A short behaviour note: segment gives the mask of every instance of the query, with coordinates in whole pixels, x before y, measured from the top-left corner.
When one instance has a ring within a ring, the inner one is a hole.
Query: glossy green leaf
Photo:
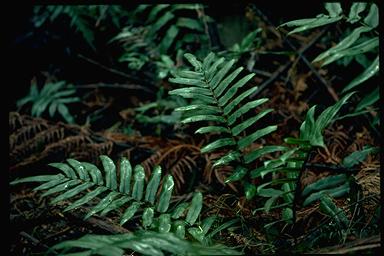
[[[202,63],[200,61],[199,62],[195,56],[189,53],[185,53],[184,56],[188,61],[195,69],[195,71],[199,72],[200,71],[202,67]]]
[[[235,62],[235,60],[231,60],[227,62],[226,62],[222,68],[215,74],[210,82],[210,85],[212,89],[214,89],[219,85],[222,80],[227,74],[234,64]]]
[[[111,192],[101,200],[100,201],[99,203],[90,210],[84,218],[85,219],[87,219],[96,213],[103,210],[104,209],[113,201],[115,197],[119,195],[119,193],[118,193],[114,191]]]
[[[59,179],[49,181],[44,183],[37,187],[33,189],[34,191],[43,190],[49,189],[59,184],[69,181],[71,179],[63,177],[57,178]],[[31,178],[33,178],[32,176]],[[26,179],[28,179],[27,177]]]
[[[202,193],[200,192],[195,192],[191,204],[188,210],[187,215],[185,220],[191,225],[193,225],[196,221],[200,214],[202,207],[203,202]]]
[[[150,227],[152,225],[154,216],[154,212],[153,208],[148,207],[148,208],[145,209],[142,216],[143,227],[146,228]]]
[[[282,219],[287,222],[291,223],[293,218],[293,212],[291,208],[284,208],[282,212]]]
[[[361,54],[372,50],[378,47],[379,45],[379,41],[378,37],[375,37],[370,39],[366,40],[359,44],[337,52],[325,59],[321,66],[323,66],[327,65],[341,58],[349,56],[353,56]]]
[[[315,130],[315,123],[314,116],[316,105],[315,105],[308,110],[305,120],[300,127],[300,139],[303,140],[307,140],[309,141],[311,137],[312,137]],[[298,144],[300,143],[296,143],[294,144]]]
[[[340,175],[336,175],[328,176],[317,181],[306,186],[302,192],[302,196],[304,197],[316,191],[319,191],[324,189],[333,187],[337,185],[343,184],[347,181],[347,177],[346,174],[338,174]]]
[[[88,170],[89,175],[91,176],[91,180],[95,183],[99,185],[104,185],[104,182],[103,177],[100,170],[94,165],[86,162],[82,162],[82,164],[84,167],[87,172]]]
[[[207,127],[202,127],[195,131],[195,133],[201,133],[199,134],[210,133],[230,133],[230,131],[227,127],[219,126],[209,126]]]
[[[183,120],[182,119],[182,123],[187,123],[203,121],[213,121],[221,123],[225,123],[225,119],[221,116],[209,115],[197,115],[195,116],[189,117]]]
[[[67,106],[61,103],[59,104],[58,105],[57,109],[61,116],[65,119],[67,123],[74,123],[74,119],[73,118],[69,112],[69,110]]]
[[[159,5],[154,5],[154,6],[151,10],[148,16],[147,21],[149,23],[150,23],[154,22],[157,17],[158,19],[157,15],[163,10],[170,6],[169,4],[157,4]]]
[[[347,21],[353,24],[354,23],[360,20],[360,18],[361,18],[359,14],[365,10],[367,5],[367,3],[361,2],[354,2],[351,7],[350,10]]]
[[[249,200],[253,198],[256,194],[256,191],[257,189],[255,185],[250,183],[245,183],[244,185],[245,195],[247,200]]]
[[[239,103],[247,97],[251,95],[253,93],[258,89],[257,87],[253,87],[249,89],[242,93],[225,106],[223,111],[225,116],[231,113],[236,107]]]
[[[243,67],[239,67],[231,73],[231,74],[224,78],[224,80],[219,83],[214,89],[214,94],[215,92],[216,97],[220,97],[224,91],[228,88],[229,84],[237,77],[244,68]]]
[[[204,28],[202,24],[197,20],[191,18],[181,17],[177,19],[176,25],[179,27],[183,27],[188,28],[194,30],[201,31],[199,32],[204,31]]]
[[[172,90],[172,94],[176,94],[186,98],[190,98],[187,96],[191,95],[191,99],[192,98],[201,94],[207,96],[212,96],[212,92],[208,89],[207,88],[195,87],[183,87],[185,88],[176,89]]]
[[[343,210],[337,207],[333,202],[330,196],[326,195],[323,195],[320,200],[321,200],[320,205],[320,210],[335,219],[338,224],[343,228],[347,228],[349,225],[349,221],[345,214]]]
[[[39,182],[56,181],[61,180],[65,178],[62,174],[58,174],[56,175],[42,175],[29,177],[23,178],[19,178],[9,183],[12,185],[28,182]]]
[[[97,188],[91,192],[90,192],[81,198],[77,200],[70,205],[66,208],[65,207],[64,211],[68,211],[76,208],[90,201],[97,196],[102,193],[109,189],[105,187],[99,187]]]
[[[364,23],[373,28],[376,28],[378,26],[379,22],[379,14],[377,5],[374,3],[372,3],[370,7],[370,10],[367,16],[365,17],[364,22]]]
[[[159,225],[158,229],[160,233],[166,233],[170,231],[171,227],[171,221],[170,214],[161,214],[159,217]]]
[[[112,160],[108,156],[104,155],[99,156],[99,157],[103,165],[104,170],[105,174],[106,187],[113,189],[111,190],[116,190],[117,188],[117,182],[116,167]]]
[[[329,24],[334,23],[342,19],[342,16],[331,17],[324,15],[322,16],[320,16],[314,19],[308,19],[308,23],[297,28],[289,32],[288,35],[295,33],[301,32],[306,30],[322,26]]]
[[[167,31],[165,35],[159,45],[159,50],[160,52],[165,54],[173,43],[176,38],[176,37],[179,32],[179,28],[175,25],[171,25]]]
[[[377,153],[379,150],[379,148],[378,147],[366,146],[361,150],[357,151],[355,151],[346,157],[344,158],[342,163],[344,167],[349,168],[350,168],[364,161],[369,154]]]
[[[121,198],[113,200],[107,207],[102,210],[100,214],[101,216],[105,216],[107,213],[111,211],[119,208],[131,200],[133,199],[127,196],[122,196]]]
[[[250,145],[258,139],[278,129],[276,125],[272,125],[258,130],[250,135],[246,136],[247,137],[242,138],[238,141],[238,145],[240,149],[244,149],[246,147]]]
[[[165,12],[165,14],[160,17],[155,23],[151,24],[149,32],[152,36],[153,35],[159,30],[166,24],[176,16],[170,12]]]
[[[363,98],[356,107],[355,112],[360,111],[367,107],[371,106],[375,103],[379,101],[380,97],[379,87],[376,87],[374,90]]]
[[[178,70],[176,74],[177,77],[188,78],[198,80],[202,80],[204,77],[202,73],[201,72],[197,72],[188,70]]]
[[[379,56],[377,56],[370,66],[362,73],[355,78],[343,89],[342,93],[344,93],[350,90],[360,84],[364,82],[375,75],[379,73]]]
[[[48,165],[59,169],[66,175],[64,176],[66,176],[72,179],[76,179],[78,178],[76,174],[72,168],[68,165],[64,163],[51,163]]]
[[[212,167],[217,167],[217,166],[229,164],[231,162],[239,159],[241,155],[238,151],[232,151],[230,152],[219,159],[215,161]]]
[[[207,153],[217,149],[220,148],[227,146],[235,145],[236,143],[233,138],[221,138],[223,139],[219,139],[211,143],[210,143],[202,148],[200,149],[201,153]]]
[[[88,173],[82,165],[81,162],[78,161],[74,159],[67,159],[67,161],[69,164],[69,165],[73,167],[77,173],[79,178],[86,181],[90,181],[90,177],[89,177]]]
[[[69,181],[62,183],[61,183],[58,185],[49,189],[49,190],[43,193],[42,196],[43,197],[50,195],[54,193],[60,192],[77,185],[81,183],[81,181],[79,180],[69,180]]]
[[[144,185],[145,172],[143,167],[141,165],[137,165],[134,169],[134,180],[132,192],[132,196],[135,200],[140,201],[141,201],[142,197],[143,197]]]
[[[244,121],[232,128],[232,131],[233,135],[237,136],[238,135],[242,132],[246,130],[246,129],[254,124],[259,120],[265,116],[269,113],[273,111],[273,109],[265,109],[261,111],[261,112],[254,116]]]
[[[183,222],[179,221],[174,224],[175,228],[174,232],[176,236],[182,239],[186,238],[185,237],[185,224]]]
[[[181,217],[190,204],[186,202],[179,204],[175,209],[173,212],[171,217],[174,219],[177,219]]]
[[[250,163],[264,155],[275,152],[279,151],[283,151],[286,150],[286,147],[282,146],[266,146],[259,148],[249,153],[244,156],[244,160],[246,164]]]
[[[204,88],[208,87],[208,85],[201,80],[194,79],[188,78],[182,78],[179,77],[175,78],[169,78],[169,82],[178,84],[187,85],[191,85],[198,86]],[[170,95],[174,95],[173,91],[170,91],[169,93]]]
[[[132,173],[132,167],[128,159],[122,158],[120,161],[120,182],[119,191],[122,193],[129,194],[130,190],[130,185]]]
[[[348,182],[342,185],[335,188],[322,190],[311,194],[304,200],[303,205],[305,207],[316,201],[320,200],[320,199],[323,195],[327,194],[333,197],[341,197],[348,193],[349,193],[350,188]]]
[[[355,29],[346,37],[335,46],[322,53],[316,57],[313,61],[313,62],[317,62],[325,59],[334,54],[336,54],[343,50],[347,49],[349,47],[359,39],[362,33],[372,30],[370,27],[362,26]]]
[[[240,180],[247,174],[248,169],[242,166],[237,166],[231,175],[225,181],[225,183],[228,183]]]
[[[152,172],[151,177],[149,181],[146,189],[145,200],[153,204],[156,198],[156,194],[160,183],[161,177],[161,172],[162,174],[161,167],[159,166],[155,166]]]
[[[334,119],[335,117],[338,113],[340,109],[354,93],[355,92],[351,92],[342,97],[341,99],[332,106],[329,107],[322,112],[316,120],[314,132],[310,140],[310,142],[312,146],[316,146],[325,147],[324,141],[323,140],[322,133],[323,129],[329,125]]]
[[[221,113],[221,109],[215,106],[211,106],[194,104],[195,105],[190,105],[182,107],[179,107],[174,110],[177,111],[197,111],[202,110],[206,111],[206,114],[217,114]]]
[[[157,211],[161,213],[162,213],[166,212],[169,206],[171,196],[173,191],[174,185],[174,181],[172,176],[170,175],[166,175],[168,176],[165,176],[162,187],[162,189],[159,200],[158,199]]]
[[[140,203],[138,202],[133,202],[126,210],[120,220],[120,225],[122,225],[132,218],[140,207]]]
[[[341,4],[339,3],[325,3],[325,8],[328,12],[331,18],[332,17],[336,17],[342,14],[343,10],[342,12]]]
[[[228,101],[232,100],[238,90],[238,89],[242,87],[252,79],[255,75],[256,74],[248,74],[237,82],[232,86],[227,91],[223,96],[219,98],[219,105],[223,107],[223,106],[227,105]]]
[[[77,186],[56,197],[51,201],[51,204],[55,204],[59,202],[70,198],[91,187],[95,185],[92,183],[87,183],[89,182],[85,183],[84,183]]]
[[[268,101],[268,99],[267,98],[263,98],[261,99],[260,99],[253,101],[247,103],[238,109],[230,115],[229,114],[228,120],[228,124],[230,125],[234,124],[237,119],[249,111],[255,108]],[[273,110],[271,109],[269,109],[269,112]]]
[[[205,80],[209,82],[210,82],[213,77],[216,73],[219,66],[224,63],[225,59],[226,58],[223,57],[216,59],[213,63],[208,69],[207,71],[204,71],[205,76]]]

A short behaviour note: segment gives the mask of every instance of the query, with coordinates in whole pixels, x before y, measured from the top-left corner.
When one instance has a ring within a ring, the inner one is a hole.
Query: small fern
[[[339,43],[317,56],[312,62],[319,62],[323,66],[328,65],[334,62],[342,60],[345,66],[349,64],[354,59],[366,69],[363,72],[349,82],[342,90],[343,94],[356,89],[356,87],[362,84],[367,80],[379,74],[379,56],[378,52],[379,40],[379,34],[377,30],[379,19],[378,6],[374,3],[357,2],[352,4],[348,15],[344,14],[340,3],[326,3],[325,7],[329,14],[321,14],[314,18],[290,21],[279,26],[295,27],[289,34],[295,33],[337,22],[345,21],[348,25],[347,29],[354,29],[351,31],[346,31],[346,35]],[[356,107],[354,115],[366,113],[365,108],[374,106],[372,105],[379,101],[379,86],[376,86],[372,91],[363,97]],[[372,53],[377,56],[371,61],[368,57]],[[379,118],[375,117],[372,124],[378,124]]]
[[[270,153],[284,149],[283,147],[277,146],[267,146],[261,147],[249,153],[244,152],[251,144],[263,137],[271,133],[277,129],[276,125],[267,126],[263,128],[244,134],[247,130],[273,110],[267,109],[262,111],[256,115],[246,118],[245,114],[252,111],[257,107],[269,100],[265,98],[247,102],[246,98],[256,91],[258,87],[252,87],[248,89],[244,89],[244,85],[251,80],[254,74],[249,74],[245,76],[239,75],[244,68],[240,67],[232,71],[231,70],[236,60],[227,61],[223,58],[216,58],[215,54],[211,53],[201,62],[193,55],[188,53],[184,55],[190,63],[194,67],[194,71],[188,70],[182,70],[177,73],[175,78],[170,78],[169,81],[175,83],[190,86],[183,88],[177,89],[170,91],[170,95],[179,95],[185,98],[192,98],[195,102],[188,106],[177,108],[176,111],[186,112],[189,116],[182,121],[182,123],[202,122],[203,121],[215,123],[210,125],[199,128],[195,133],[205,134],[206,133],[216,133],[220,134],[220,138],[208,144],[201,149],[201,153],[207,153],[219,150],[226,149],[230,151],[214,163],[213,167],[231,164],[235,167],[233,174],[225,181],[228,182],[243,180],[245,188],[245,194],[248,199],[252,198],[255,194],[256,186],[252,184],[247,175],[249,172],[250,164],[264,155]]]
[[[278,208],[283,207],[283,219],[290,223],[293,217],[293,210],[298,196],[296,187],[310,155],[310,152],[316,147],[326,147],[322,135],[322,131],[336,119],[336,116],[341,108],[355,92],[350,92],[333,105],[325,109],[316,120],[314,116],[316,105],[308,110],[305,121],[300,126],[300,138],[286,138],[285,143],[295,146],[292,148],[286,147],[285,152],[277,159],[266,161],[263,166],[256,169],[251,172],[251,178],[263,178],[268,174],[281,174],[276,178],[257,187],[257,195],[268,198],[262,209],[268,212],[279,198],[283,198],[284,203],[273,207]],[[321,195],[326,192],[330,193],[334,196],[342,196],[349,191],[349,186],[346,182],[346,177],[332,177],[327,178],[328,183],[324,186],[318,183],[324,183],[324,181],[312,184],[304,190],[301,196],[307,196],[309,192],[321,190],[318,192],[310,195],[304,202],[304,206],[320,199]],[[272,188],[275,184],[281,184],[281,189]],[[341,187],[331,188],[333,183],[336,185],[345,184]]]
[[[85,191],[85,195],[80,198],[64,209],[64,211],[69,211],[89,202],[96,197],[105,194],[96,206],[92,207],[85,217],[86,219],[97,213],[101,215],[105,215],[110,211],[119,209],[126,205],[128,205],[120,219],[120,224],[122,225],[135,216],[141,209],[142,225],[145,229],[157,229],[160,233],[175,232],[178,237],[184,238],[185,234],[185,226],[189,227],[188,232],[199,241],[203,241],[205,235],[215,219],[214,217],[210,217],[202,221],[202,225],[206,227],[205,229],[194,227],[200,215],[202,204],[202,193],[196,192],[193,197],[191,203],[181,203],[170,212],[170,201],[174,186],[173,176],[169,175],[165,176],[161,186],[161,169],[159,165],[155,167],[147,184],[145,186],[145,173],[142,166],[138,165],[133,168],[128,160],[123,158],[120,162],[119,175],[116,166],[110,158],[102,154],[100,158],[102,162],[105,178],[102,173],[95,165],[85,162],[80,162],[74,159],[67,159],[67,163],[51,163],[50,166],[57,168],[63,173],[61,174],[36,176],[23,178],[11,182],[12,185],[27,182],[35,182],[44,183],[33,190],[48,190],[41,195],[44,197],[52,194],[59,193],[51,202],[53,204],[69,199]],[[180,218],[186,215],[184,221]]]
[[[32,83],[29,94],[25,97],[17,101],[17,106],[19,109],[24,105],[32,101],[31,116],[39,117],[48,109],[50,117],[53,117],[57,110],[63,118],[69,123],[74,123],[74,118],[70,113],[66,104],[80,102],[80,98],[72,96],[77,92],[73,85],[68,84],[64,81],[57,82],[51,83],[46,83],[39,93],[36,83]]]
[[[68,251],[76,249],[81,251],[77,252],[76,255],[97,255],[105,256],[114,255],[128,255],[129,251],[134,251],[143,255],[157,256],[170,255],[241,255],[243,254],[225,246],[219,244],[211,246],[202,245],[198,243],[193,243],[189,241],[181,239],[171,233],[159,233],[151,231],[140,231],[134,233],[115,235],[86,235],[76,240],[64,241],[52,247],[51,250],[55,250],[60,252],[60,255],[74,255],[76,254],[70,253],[66,254]]]

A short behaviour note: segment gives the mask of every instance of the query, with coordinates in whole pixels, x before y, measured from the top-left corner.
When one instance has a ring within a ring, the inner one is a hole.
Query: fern
[[[142,24],[138,25],[131,22],[117,35],[111,41],[118,40],[124,44],[124,52],[118,61],[123,62],[127,62],[129,67],[135,70],[141,70],[153,62],[155,65],[157,78],[162,79],[166,77],[169,73],[176,69],[176,65],[174,59],[177,59],[185,52],[181,49],[192,49],[196,52],[204,52],[208,43],[208,38],[204,31],[204,22],[210,18],[202,13],[203,6],[199,4],[163,4],[147,5],[140,5],[133,11],[132,16],[139,20],[143,20]]]
[[[89,202],[94,198],[105,194],[96,206],[92,207],[84,218],[86,219],[97,213],[103,216],[113,210],[117,210],[126,205],[126,208],[120,219],[120,224],[122,225],[135,216],[141,209],[142,225],[145,229],[156,229],[161,233],[174,232],[179,237],[184,238],[185,234],[185,228],[188,227],[188,232],[199,241],[203,241],[206,233],[214,220],[213,216],[201,222],[206,226],[206,230],[198,229],[193,225],[198,222],[202,206],[202,193],[196,192],[193,197],[191,203],[184,203],[180,204],[171,211],[169,206],[174,184],[173,177],[170,175],[165,176],[161,186],[161,170],[160,166],[155,167],[147,184],[145,184],[145,173],[142,166],[138,165],[133,168],[128,160],[123,158],[120,162],[119,175],[113,162],[109,157],[101,154],[100,158],[102,162],[105,175],[103,178],[102,172],[94,165],[86,162],[80,162],[74,159],[67,159],[67,163],[53,163],[49,165],[59,169],[63,173],[52,175],[45,175],[22,178],[11,182],[12,185],[27,182],[36,182],[43,183],[34,190],[48,190],[41,195],[44,197],[52,194],[59,193],[56,197],[52,199],[51,203],[56,204],[64,200],[67,200],[84,192],[85,194],[63,210],[65,211],[73,210],[80,206]],[[186,214],[184,221],[180,218]]]
[[[32,102],[32,106],[31,113],[32,116],[39,117],[48,109],[50,117],[53,117],[57,111],[68,123],[74,123],[74,118],[70,113],[66,104],[80,102],[80,98],[72,96],[77,92],[73,85],[68,84],[64,81],[60,81],[53,83],[46,83],[39,93],[36,83],[32,83],[29,94],[25,97],[17,101],[17,107],[20,108],[27,103]]]
[[[329,14],[319,14],[316,18],[295,20],[285,23],[279,26],[297,27],[288,33],[289,34],[300,32],[317,27],[343,20],[355,27],[347,34],[340,42],[331,48],[319,54],[312,62],[319,62],[324,66],[343,59],[347,65],[354,59],[363,65],[365,70],[346,85],[341,92],[344,94],[354,89],[379,73],[379,56],[378,52],[379,40],[378,34],[376,30],[378,26],[378,6],[374,3],[370,3],[357,2],[352,4],[348,15],[344,14],[340,3],[328,3],[324,4]],[[364,109],[371,106],[379,100],[379,87],[377,86],[372,92],[364,96],[355,109],[356,114],[366,113]],[[373,61],[368,59],[366,55],[372,52],[376,55]],[[363,64],[362,59],[365,59],[368,63],[367,65]],[[372,123],[378,123],[378,117],[376,120]],[[361,14],[364,14],[362,18]]]
[[[165,251],[166,252],[172,255],[243,255],[241,253],[222,245],[208,246],[190,242],[182,239],[170,233],[159,233],[151,231],[139,231],[139,232],[117,235],[86,235],[76,240],[64,241],[52,247],[51,250],[60,251],[60,255],[75,255],[73,253],[64,254],[70,250],[76,249],[80,250],[76,255],[99,255],[103,256],[114,255],[126,255],[130,250],[144,255],[163,256]]]
[[[257,90],[257,86],[246,89],[242,88],[251,80],[254,74],[249,74],[245,76],[239,75],[244,68],[240,67],[232,71],[231,70],[236,60],[227,61],[223,58],[216,58],[215,54],[211,53],[201,62],[192,54],[188,53],[184,55],[189,62],[194,67],[194,71],[188,70],[183,70],[178,72],[176,77],[168,80],[171,82],[189,86],[188,87],[177,89],[170,91],[170,95],[179,95],[185,98],[191,98],[196,101],[191,105],[184,107],[180,107],[175,110],[185,112],[190,116],[182,121],[182,123],[189,123],[206,121],[214,123],[214,125],[203,126],[194,133],[206,134],[204,133],[216,133],[220,134],[220,138],[204,146],[201,150],[202,154],[225,149],[230,151],[214,163],[213,167],[231,164],[235,167],[233,174],[225,181],[228,182],[243,180],[245,188],[245,195],[249,199],[254,196],[256,188],[251,182],[247,176],[249,172],[249,165],[256,160],[268,153],[284,149],[279,146],[269,146],[261,147],[256,150],[249,153],[244,153],[244,150],[257,140],[271,133],[277,129],[277,125],[271,125],[243,135],[248,129],[273,110],[271,109],[264,110],[256,115],[249,118],[245,118],[246,113],[252,111],[257,107],[269,100],[265,98],[247,102],[246,98]]]
[[[341,108],[355,92],[350,92],[332,106],[325,109],[316,120],[314,116],[316,105],[308,110],[306,117],[300,128],[300,138],[286,138],[285,143],[295,146],[292,148],[286,147],[285,153],[276,159],[264,162],[264,166],[258,168],[250,173],[252,178],[264,178],[268,173],[281,174],[276,178],[257,187],[257,195],[268,198],[262,210],[269,211],[278,200],[279,198],[283,198],[284,203],[273,207],[278,208],[283,207],[283,219],[288,222],[292,222],[295,204],[299,196],[297,185],[300,180],[300,175],[303,171],[308,160],[311,152],[315,147],[325,147],[322,131],[336,119],[336,116]],[[326,180],[311,184],[304,190],[301,196],[304,197],[314,191],[319,191],[306,198],[303,204],[305,206],[319,199],[323,193],[329,193],[335,196],[342,196],[350,190],[345,176],[339,177],[326,177]],[[271,187],[277,184],[281,184],[280,189]],[[343,186],[333,188],[333,185],[339,185],[344,184]]]

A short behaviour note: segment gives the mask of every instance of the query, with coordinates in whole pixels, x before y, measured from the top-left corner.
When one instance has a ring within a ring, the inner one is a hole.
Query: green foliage
[[[84,218],[86,219],[97,213],[103,216],[109,212],[127,206],[120,219],[120,224],[122,225],[142,211],[142,226],[146,229],[156,229],[159,233],[175,232],[177,236],[184,238],[185,234],[185,226],[189,227],[188,232],[199,241],[204,241],[204,237],[213,221],[212,217],[208,219],[211,223],[209,226],[203,221],[201,226],[207,226],[203,233],[196,233],[196,225],[202,208],[202,195],[199,191],[195,193],[190,204],[186,203],[181,205],[170,211],[170,201],[174,185],[173,177],[170,174],[164,177],[161,184],[161,169],[159,165],[155,167],[147,184],[145,184],[145,173],[143,167],[138,165],[133,168],[128,160],[123,158],[120,162],[119,169],[119,173],[113,161],[108,157],[104,155],[100,156],[103,166],[104,178],[101,171],[95,165],[85,162],[80,162],[74,159],[67,159],[67,163],[53,163],[49,165],[58,168],[63,174],[34,176],[15,180],[11,183],[12,185],[26,182],[38,182],[42,184],[33,190],[48,190],[41,195],[44,197],[49,195],[58,193],[59,195],[52,199],[51,204],[56,204],[64,200],[68,200],[83,193],[85,194],[63,210],[65,211],[73,210],[84,204],[88,203],[94,198],[98,196],[102,198],[97,205],[92,207]],[[186,215],[185,222],[179,219]]]
[[[291,208],[294,203],[296,195],[296,185],[298,180],[311,151],[316,147],[325,147],[322,134],[323,130],[335,120],[337,115],[341,108],[354,93],[353,91],[345,96],[333,105],[327,108],[315,119],[315,110],[316,106],[311,107],[308,111],[305,119],[300,128],[300,133],[299,138],[286,138],[285,143],[295,146],[292,148],[286,147],[285,152],[281,156],[276,159],[265,161],[263,166],[251,171],[251,178],[263,178],[268,174],[280,174],[278,177],[257,187],[256,195],[268,198],[265,203],[263,210],[267,212],[273,207],[278,208],[283,207],[284,220],[287,221],[293,217]],[[335,196],[342,196],[349,191],[349,187],[348,183],[340,187],[333,188],[333,184],[338,185],[343,183],[345,176],[339,177],[331,176],[309,185],[303,192],[303,196],[307,196],[310,192],[317,191],[304,200],[303,207],[319,199],[323,193],[329,193]],[[283,199],[284,203],[274,207],[279,198]],[[279,189],[273,187],[276,185],[280,185]],[[285,208],[287,205],[289,209]]]
[[[343,88],[342,93],[346,93],[354,89],[379,73],[379,55],[378,51],[379,41],[378,31],[376,31],[378,24],[378,6],[374,3],[367,3],[355,2],[352,5],[348,15],[344,14],[342,9],[340,3],[326,3],[325,7],[328,11],[328,15],[320,14],[316,18],[308,19],[302,19],[288,22],[279,26],[297,27],[287,34],[295,33],[343,20],[350,24],[353,28],[352,32],[346,33],[346,36],[337,44],[316,57],[312,62],[319,62],[324,66],[344,58],[349,63],[353,58],[360,64],[362,59],[367,60],[369,64],[365,67],[365,70],[351,81]],[[378,85],[372,93],[364,96],[360,103],[356,108],[356,113],[364,108],[373,106],[379,100]],[[369,60],[367,55],[372,53],[377,56],[373,60]]]
[[[163,4],[147,5],[139,5],[133,12],[133,17],[141,17],[137,20],[143,20],[142,24],[136,24],[130,23],[115,37],[111,41],[118,41],[124,44],[124,52],[119,61],[128,63],[128,67],[135,70],[142,70],[145,65],[155,62],[157,78],[162,79],[166,77],[168,73],[176,69],[174,58],[179,59],[183,53],[183,49],[193,49],[195,52],[202,51],[208,46],[208,38],[204,31],[204,24],[209,18],[202,13],[203,6],[199,4]]]
[[[159,256],[168,255],[242,255],[242,254],[230,248],[219,244],[211,246],[202,245],[198,243],[193,243],[183,239],[181,239],[171,233],[159,233],[151,231],[140,231],[134,233],[115,235],[87,235],[75,240],[65,241],[55,245],[52,249],[59,251],[61,255],[95,255],[108,256],[112,255],[116,256],[121,255],[128,255],[130,251],[134,251],[143,255]],[[79,250],[76,254],[66,253],[75,249]]]
[[[155,132],[157,135],[161,135],[161,129],[163,125],[174,125],[180,123],[181,113],[173,110],[176,108],[184,106],[187,104],[185,99],[175,96],[170,95],[164,96],[164,89],[165,88],[161,87],[158,92],[156,101],[141,105],[140,107],[135,108],[135,120],[142,124],[147,125],[155,125]]]
[[[225,182],[231,182],[241,180],[246,180],[246,176],[248,172],[246,165],[251,163],[268,153],[279,151],[283,147],[275,146],[265,146],[249,153],[244,153],[244,150],[256,141],[276,130],[277,126],[273,125],[258,129],[245,135],[247,128],[251,127],[273,110],[271,109],[263,110],[247,119],[244,115],[253,111],[268,100],[266,98],[249,101],[245,99],[258,89],[254,87],[244,89],[245,85],[251,80],[254,74],[240,75],[243,68],[241,67],[231,71],[234,64],[235,60],[226,61],[225,58],[217,58],[214,53],[210,53],[201,63],[193,54],[186,53],[184,56],[194,68],[194,70],[181,70],[175,74],[176,77],[168,79],[171,82],[188,86],[170,91],[170,95],[177,95],[194,100],[189,106],[178,108],[175,110],[184,112],[188,117],[181,121],[183,123],[202,122],[212,122],[213,124],[206,126],[202,125],[195,133],[219,133],[220,137],[206,145],[201,150],[202,154],[225,149],[229,152],[214,162],[214,167],[222,165],[232,164],[235,168],[233,173]],[[245,193],[248,200],[254,196],[255,186],[250,183],[245,183]]]
[[[57,111],[68,123],[74,123],[74,118],[70,113],[66,104],[77,102],[80,102],[80,98],[72,96],[77,92],[74,86],[63,81],[53,82],[46,83],[39,93],[39,91],[36,83],[33,82],[30,89],[29,95],[17,101],[17,107],[20,108],[28,103],[32,103],[31,115],[33,116],[40,117],[48,109],[50,117],[53,117]]]
[[[366,146],[361,150],[352,152],[351,154],[344,158],[342,163],[346,168],[350,168],[360,163],[365,160],[368,155],[372,153],[376,153],[380,150],[379,149],[378,147]]]
[[[36,5],[33,10],[34,14],[32,21],[36,27],[40,27],[46,23],[52,23],[62,19],[68,17],[70,21],[70,26],[76,29],[76,31],[80,32],[85,40],[92,49],[96,50],[94,45],[95,35],[94,30],[99,26],[101,21],[109,19],[116,27],[120,27],[120,18],[127,14],[120,6],[114,5],[44,5],[46,6]]]

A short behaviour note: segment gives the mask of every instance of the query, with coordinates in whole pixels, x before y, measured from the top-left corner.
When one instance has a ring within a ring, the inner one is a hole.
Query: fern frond
[[[250,164],[265,154],[274,152],[282,149],[281,147],[267,146],[265,149],[259,148],[258,153],[252,152],[245,154],[244,150],[258,140],[266,136],[276,130],[277,126],[273,125],[261,128],[245,136],[240,136],[264,117],[273,110],[271,109],[264,110],[257,114],[250,117],[244,117],[249,113],[254,112],[256,108],[269,100],[265,98],[247,102],[246,98],[255,91],[258,87],[253,87],[249,89],[244,89],[245,85],[253,78],[254,74],[241,75],[243,68],[241,67],[234,69],[235,60],[226,61],[225,58],[217,58],[214,53],[209,53],[203,61],[198,60],[194,55],[187,53],[184,56],[194,68],[194,70],[185,70],[178,72],[174,78],[170,78],[169,81],[175,83],[184,85],[188,87],[171,90],[170,94],[193,99],[192,105],[175,109],[181,111],[189,116],[181,122],[186,123],[207,121],[213,123],[200,128],[194,133],[219,133],[220,137],[201,148],[201,153],[207,153],[216,151],[220,149],[226,149],[230,152],[214,162],[214,167],[221,165],[226,165],[231,164],[238,167],[232,176],[226,180],[229,182],[242,179],[247,173],[248,167],[245,165]]]
[[[277,173],[281,174],[279,178],[274,178],[271,182],[267,182],[257,188],[257,195],[269,198],[265,203],[263,210],[269,211],[274,204],[279,198],[283,198],[285,203],[276,207],[285,207],[283,210],[285,220],[290,221],[293,217],[292,213],[295,202],[297,196],[306,197],[302,206],[306,206],[315,201],[320,199],[322,195],[327,193],[334,196],[342,196],[349,192],[349,184],[346,180],[346,176],[344,175],[327,177],[306,187],[302,193],[296,193],[298,180],[304,169],[310,153],[316,147],[325,147],[322,134],[323,130],[333,122],[341,108],[355,92],[350,92],[333,105],[327,108],[315,119],[315,110],[316,106],[311,107],[308,111],[305,119],[300,128],[300,133],[299,138],[287,138],[283,141],[290,145],[295,145],[291,149],[286,147],[286,152],[278,158],[264,162],[264,166],[251,171],[251,178],[263,177],[270,173]],[[280,189],[268,188],[277,184],[281,184]],[[334,186],[341,185],[337,187]]]
[[[195,224],[200,214],[202,207],[202,193],[196,192],[193,197],[192,202],[184,204],[172,210],[170,208],[170,201],[174,186],[173,176],[169,175],[165,176],[161,185],[161,177],[162,171],[160,165],[154,168],[147,184],[145,184],[145,172],[142,166],[138,165],[133,168],[128,160],[124,158],[120,160],[119,169],[119,174],[113,160],[105,155],[101,155],[100,158],[103,165],[103,172],[96,166],[90,163],[84,162],[80,162],[74,159],[67,159],[67,163],[51,163],[50,166],[59,169],[63,174],[37,176],[20,179],[11,182],[12,185],[27,182],[38,182],[43,183],[34,190],[47,190],[42,195],[43,197],[58,193],[58,195],[51,200],[51,204],[56,204],[64,200],[68,200],[83,193],[85,194],[63,210],[69,211],[89,202],[96,197],[100,196],[101,200],[89,210],[84,219],[86,219],[98,213],[105,215],[109,212],[127,206],[120,219],[121,226],[142,211],[142,223],[145,228],[157,229],[161,232],[168,232],[173,231],[180,232],[185,229],[186,223],[189,232],[194,232],[192,228]],[[185,215],[185,222],[176,222]]]
[[[112,255],[124,255],[133,251],[137,252],[143,255],[157,256],[161,256],[170,254],[175,255],[242,255],[242,253],[223,245],[218,244],[210,246],[200,244],[188,241],[180,238],[171,233],[159,233],[151,231],[140,231],[134,233],[114,235],[86,235],[76,240],[65,241],[55,245],[51,249],[59,251],[61,255],[99,255],[103,256]],[[78,252],[71,253],[74,249]]]

